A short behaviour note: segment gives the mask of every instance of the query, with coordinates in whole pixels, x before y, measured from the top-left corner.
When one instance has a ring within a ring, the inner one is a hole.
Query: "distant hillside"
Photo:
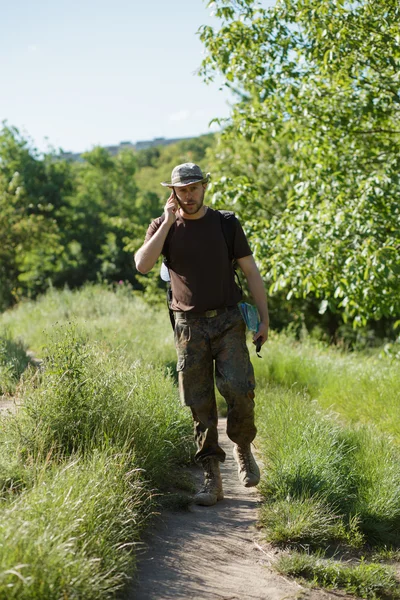
[[[117,155],[121,151],[127,149],[131,149],[135,151],[143,150],[158,146],[167,146],[182,141],[187,141],[193,139],[192,137],[186,138],[175,138],[169,139],[161,137],[159,138],[154,138],[153,140],[141,141],[136,142],[135,144],[129,141],[123,141],[119,143],[119,145],[107,146],[103,147],[113,156]],[[83,161],[82,154],[84,153],[60,152],[60,158],[68,160],[79,161]]]

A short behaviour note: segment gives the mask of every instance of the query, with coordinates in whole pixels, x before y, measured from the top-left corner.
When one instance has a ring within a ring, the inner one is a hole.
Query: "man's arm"
[[[253,256],[250,255],[236,260],[247,280],[250,291],[255,302],[260,316],[260,325],[257,333],[254,334],[253,339],[254,343],[261,336],[263,345],[268,338],[269,318],[267,300],[264,284]]]
[[[166,238],[172,224],[176,221],[175,211],[179,208],[172,192],[164,208],[164,220],[162,224],[153,236],[146,242],[142,246],[136,253],[134,257],[137,270],[143,274],[147,274],[155,265],[161,253]]]

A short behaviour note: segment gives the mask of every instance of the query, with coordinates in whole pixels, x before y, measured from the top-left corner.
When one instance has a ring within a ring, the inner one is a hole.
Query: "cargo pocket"
[[[178,358],[176,370],[178,372],[183,371],[185,367],[185,358],[186,357],[182,356]]]
[[[191,328],[185,323],[177,322],[175,326],[174,333],[175,344],[178,349],[179,346],[184,348],[191,339]]]

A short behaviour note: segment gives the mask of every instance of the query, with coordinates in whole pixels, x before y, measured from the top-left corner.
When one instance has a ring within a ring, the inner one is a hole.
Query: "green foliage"
[[[398,124],[399,98],[397,77],[400,60],[400,42],[398,36],[400,10],[397,2],[359,0],[353,3],[309,0],[278,1],[274,8],[262,9],[254,0],[241,0],[234,3],[218,0],[212,5],[222,24],[218,32],[207,26],[201,27],[200,36],[208,51],[200,74],[211,80],[216,72],[222,73],[227,86],[237,91],[239,98],[216,154],[224,178],[215,188],[215,203],[225,198],[243,214],[263,274],[271,283],[270,293],[284,292],[286,298],[312,298],[318,303],[320,315],[328,311],[357,327],[384,317],[394,318],[400,313],[399,214],[399,152],[400,136]]]
[[[176,401],[176,394],[172,379],[165,376],[165,367],[153,365],[150,372],[139,358],[130,356],[124,350],[88,339],[84,330],[80,332],[72,325],[55,326],[47,344],[40,377],[25,383],[23,404],[16,414],[7,418],[7,425],[23,455],[31,460],[52,453],[58,460],[77,453],[83,455],[110,443],[116,448],[133,448],[140,465],[146,472],[146,477],[152,479],[159,487],[163,483],[173,465],[191,459],[191,440],[188,416]]]
[[[270,540],[292,544],[307,544],[315,547],[327,545],[335,541],[358,547],[364,543],[399,547],[400,508],[399,499],[400,487],[399,449],[391,440],[381,436],[373,426],[355,429],[351,429],[335,423],[333,416],[320,411],[316,405],[300,394],[273,387],[269,392],[261,391],[258,400],[258,428],[265,469],[260,488],[265,498],[261,519]]]
[[[326,348],[309,340],[300,343],[275,334],[263,352],[266,362],[255,362],[259,391],[256,405],[258,434],[257,438],[264,468],[260,488],[264,500],[260,513],[260,523],[267,540],[285,547],[287,551],[277,562],[276,567],[282,573],[310,580],[315,585],[337,588],[368,598],[383,597],[399,597],[399,586],[390,568],[371,562],[396,557],[400,543],[400,471],[399,434],[396,413],[398,406],[398,366],[386,358],[349,354]],[[353,566],[348,564],[349,558],[364,555],[366,560]],[[321,410],[321,406],[340,410],[341,417]],[[396,434],[396,439],[387,435],[387,431]],[[385,549],[381,554],[373,550]],[[352,424],[343,422],[343,417]]]
[[[345,544],[350,543],[354,548],[363,544],[363,537],[359,530],[357,518],[347,523],[341,518],[336,509],[329,505],[326,501],[315,495],[310,497],[288,498],[266,503],[262,507],[260,513],[260,521],[263,527],[263,531],[269,541],[278,544],[302,545],[306,544],[313,548],[337,542]]]
[[[87,285],[80,291],[52,290],[36,302],[26,301],[1,316],[0,326],[7,329],[9,340],[22,339],[44,358],[44,368],[32,379],[29,372],[17,388],[25,403],[15,416],[0,420],[0,479],[4,538],[17,540],[0,557],[0,573],[14,568],[26,580],[7,572],[1,581],[15,583],[15,597],[38,597],[48,583],[63,590],[77,589],[86,598],[85,582],[96,590],[102,575],[104,586],[96,597],[107,599],[122,582],[135,556],[125,554],[124,542],[111,544],[120,534],[120,520],[110,482],[115,482],[116,492],[124,507],[126,495],[120,479],[133,470],[133,490],[143,494],[132,509],[140,528],[148,506],[143,479],[159,489],[171,481],[171,470],[190,459],[192,449],[190,416],[179,405],[171,374],[175,357],[167,311],[148,306],[132,292],[130,285],[113,286]],[[348,427],[318,405],[331,406],[343,387],[342,401],[353,421],[376,420],[376,414],[368,408],[374,396],[379,400],[379,413],[391,412],[391,394],[398,390],[396,366],[388,360],[324,349],[322,345],[306,341],[302,345],[283,336],[273,336],[270,349],[263,350],[264,360],[256,362],[258,443],[265,467],[260,488],[264,498],[260,519],[266,537],[271,541],[295,548],[319,549],[325,557],[326,549],[353,549],[359,554],[384,547],[391,557],[400,545],[400,455],[395,440],[380,435],[375,426]],[[323,585],[341,587],[367,597],[378,596],[384,589],[396,591],[389,570],[364,561],[354,572],[343,572],[341,563],[324,559],[318,571],[289,571],[294,575],[302,574]],[[165,505],[185,508],[188,499],[178,494],[166,494]],[[105,556],[115,563],[115,571],[109,569]],[[40,553],[34,543],[35,538],[41,540]],[[16,566],[29,563],[29,572]],[[128,538],[136,541],[137,527]],[[83,506],[73,511],[79,497]],[[38,577],[40,563],[44,576]],[[98,470],[90,467],[97,460]],[[113,463],[115,456],[121,470]],[[359,412],[365,406],[366,416]]]
[[[127,283],[114,286],[88,284],[79,290],[61,290],[52,289],[35,301],[25,301],[1,315],[0,322],[6,328],[13,339],[22,339],[40,357],[45,353],[54,328],[63,325],[67,325],[73,320],[80,334],[87,336],[91,342],[103,343],[108,347],[115,347],[125,351],[134,360],[141,360],[145,364],[169,364],[177,358],[173,343],[173,335],[165,307],[149,306],[137,295]]]

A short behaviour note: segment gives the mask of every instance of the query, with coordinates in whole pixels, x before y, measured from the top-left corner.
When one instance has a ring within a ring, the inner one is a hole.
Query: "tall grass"
[[[304,577],[308,577],[322,585],[344,588],[348,591],[368,597],[384,597],[388,589],[394,589],[399,595],[399,587],[392,573],[383,567],[376,568],[368,562],[356,569],[350,569],[346,562],[318,561],[318,552],[338,552],[344,548],[368,555],[373,547],[400,548],[400,451],[394,441],[380,433],[373,425],[354,428],[344,425],[333,415],[322,410],[316,401],[311,401],[307,394],[271,385],[269,389],[259,390],[257,408],[258,442],[265,467],[260,487],[264,500],[260,513],[260,521],[266,538],[270,541],[302,552],[287,557],[278,563],[278,569]]]
[[[384,438],[372,427],[355,430],[341,426],[334,417],[321,411],[317,404],[308,400],[304,395],[276,388],[258,395],[258,439],[266,464],[265,474],[261,484],[261,490],[267,501],[263,509],[262,519],[271,539],[281,542],[313,544],[328,543],[336,538],[358,547],[361,543],[388,544],[400,545],[400,452],[390,440]]]
[[[13,309],[0,316],[0,324],[7,328],[14,340],[21,340],[40,357],[46,349],[52,329],[56,326],[73,322],[80,331],[85,331],[90,339],[96,341],[105,340],[114,348],[123,347],[127,355],[131,356],[132,360],[142,359],[145,364],[173,365],[176,359],[176,355],[173,343],[173,335],[166,306],[153,308],[138,297],[133,295],[131,289],[124,285],[118,286],[115,291],[99,285],[88,285],[80,290],[71,291],[67,289],[62,291],[52,290],[34,302],[30,301],[22,302]]]
[[[179,478],[179,467],[190,461],[193,452],[190,415],[179,404],[177,391],[170,371],[174,353],[167,313],[159,314],[130,295],[127,290],[112,291],[92,286],[80,292],[51,292],[36,303],[25,303],[1,317],[0,326],[6,326],[15,342],[30,345],[43,360],[40,371],[26,371],[18,384],[17,394],[24,402],[15,414],[0,417],[0,487],[2,491],[0,539],[0,598],[112,598],[134,570],[134,548],[154,494]]]
[[[261,385],[276,383],[287,389],[305,390],[311,399],[316,399],[321,407],[339,413],[350,423],[372,423],[384,433],[388,433],[400,441],[400,370],[398,361],[376,355],[368,357],[357,353],[347,353],[327,348],[307,340],[297,342],[284,335],[276,336],[272,335],[270,340],[263,348],[263,361],[255,361],[257,380]]]
[[[2,333],[0,330],[0,394],[9,394],[13,393],[22,374],[29,364],[30,360],[26,352],[26,348],[22,342],[13,340],[8,331],[4,330]]]
[[[127,452],[116,452],[111,449],[102,452],[96,451],[86,458],[74,458],[67,462],[59,469],[44,470],[33,487],[20,495],[17,500],[2,509],[0,524],[0,599],[5,600],[58,600],[62,598],[81,598],[97,600],[101,598],[113,598],[116,592],[126,583],[134,564],[134,548],[137,543],[149,506],[148,494],[143,488],[137,471],[132,469],[133,457]]]
[[[22,531],[23,507],[46,506],[48,489],[57,481],[61,497],[66,465],[76,461],[70,470],[89,469],[93,460],[109,461],[109,474],[120,478],[113,462],[115,455],[127,457],[123,473],[135,470],[135,482],[139,484],[144,513],[137,506],[137,519],[143,521],[151,487],[160,489],[192,455],[190,415],[180,407],[171,372],[176,358],[166,310],[152,310],[122,286],[115,292],[93,285],[78,292],[51,292],[36,303],[26,303],[0,317],[0,327],[7,327],[14,342],[20,338],[43,358],[43,369],[32,378],[29,369],[17,386],[25,402],[16,415],[0,422],[0,479],[3,489],[3,512],[8,518],[15,506],[15,531]],[[264,361],[254,360],[257,378],[257,440],[265,466],[260,488],[264,500],[260,519],[267,539],[299,550],[306,547],[309,553],[286,564],[287,572],[301,571],[324,585],[344,586],[368,597],[380,596],[396,586],[391,574],[367,563],[354,572],[346,571],[347,566],[312,554],[313,549],[325,555],[327,549],[344,548],[367,555],[373,547],[399,548],[400,544],[400,453],[397,442],[399,373],[388,361],[339,353],[306,343],[300,345],[282,336],[273,338],[263,349]],[[49,567],[48,584],[71,597],[84,597],[84,579],[92,580],[91,561],[94,551],[82,557],[82,580],[74,572],[73,560],[63,554],[64,540],[60,533],[60,554],[72,568],[65,580]],[[27,548],[34,547],[34,539],[47,539],[42,551],[50,553],[52,540],[33,528]],[[110,579],[96,597],[110,597],[116,588]],[[97,518],[106,527],[119,528],[105,509],[105,519]],[[22,553],[4,566],[5,572],[15,568],[15,560],[25,562]],[[80,535],[84,547],[93,528],[85,526]],[[118,588],[127,573],[123,563],[118,567]],[[66,526],[66,539],[71,539],[63,513],[60,509],[60,531]],[[81,557],[80,544],[72,546],[77,556]],[[39,598],[40,587],[30,587]],[[44,583],[35,576],[28,580]],[[105,578],[109,571],[99,569]],[[103,549],[107,555],[108,540]]]
[[[127,446],[133,448],[141,466],[153,483],[159,486],[176,464],[183,464],[190,460],[192,447],[191,424],[189,415],[179,404],[172,378],[166,377],[163,367],[155,366],[150,370],[139,360],[133,361],[121,349],[113,350],[104,343],[90,342],[85,335],[72,325],[62,325],[55,328],[43,359],[42,372],[39,379],[29,380],[24,385],[24,403],[17,413],[2,421],[7,429],[3,436],[9,445],[11,435],[17,447],[21,448],[25,458],[33,461],[50,453],[60,459],[76,453],[83,454],[108,444],[121,448]]]

